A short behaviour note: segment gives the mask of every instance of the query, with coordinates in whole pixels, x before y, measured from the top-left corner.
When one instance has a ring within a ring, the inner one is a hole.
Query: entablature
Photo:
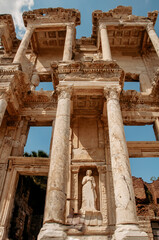
[[[106,61],[100,60],[102,61],[89,61],[81,62],[61,63],[57,64],[56,62],[51,63],[51,67],[53,71],[53,79],[55,79],[54,84],[54,89],[56,88],[56,84],[60,82],[61,84],[65,82],[65,84],[69,83],[73,85],[77,88],[84,88],[91,87],[102,88],[109,82],[113,83],[118,84],[122,87],[123,87],[124,81],[124,72],[115,61]]]
[[[28,23],[34,23],[37,21],[40,23],[59,23],[74,22],[76,26],[79,25],[80,25],[80,14],[79,10],[75,9],[66,9],[62,8],[58,7],[60,8],[52,8],[36,9],[32,11],[24,12],[23,14],[23,18],[25,26],[27,26]]]

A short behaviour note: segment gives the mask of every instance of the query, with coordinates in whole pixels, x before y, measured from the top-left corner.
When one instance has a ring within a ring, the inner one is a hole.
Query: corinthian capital
[[[74,29],[74,25],[75,24],[71,23],[67,25],[67,29],[73,30]]]
[[[112,99],[119,100],[120,93],[121,91],[121,87],[117,87],[107,88],[108,87],[104,88],[104,95],[107,100],[108,101]]]
[[[99,28],[100,30],[105,29],[106,29],[106,23],[102,22],[99,23]]]
[[[148,23],[150,24],[147,24],[146,28],[148,33],[150,30],[154,30],[154,28],[153,23]]]
[[[56,90],[58,94],[58,99],[62,99],[69,98],[70,100],[72,93],[72,86],[67,87],[61,86],[57,87],[57,90]]]

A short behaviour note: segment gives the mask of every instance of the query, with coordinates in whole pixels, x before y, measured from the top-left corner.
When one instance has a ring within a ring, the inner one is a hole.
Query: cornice
[[[24,24],[26,27],[28,23],[34,23],[38,21],[38,22],[49,23],[72,22],[74,22],[76,26],[79,25],[80,25],[80,14],[79,10],[73,9],[66,9],[62,8],[58,7],[60,8],[51,8],[37,9],[32,11],[24,12],[23,15]]]

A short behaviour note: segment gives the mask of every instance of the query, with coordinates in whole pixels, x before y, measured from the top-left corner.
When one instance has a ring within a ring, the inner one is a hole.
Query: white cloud
[[[34,4],[34,0],[0,0],[0,6],[1,6],[0,10],[0,14],[6,13],[7,14],[12,14],[13,20],[14,18],[15,27],[19,28],[18,29],[18,36],[21,37],[25,30],[25,28],[23,23],[22,14],[25,7],[25,10],[30,10],[31,8]]]

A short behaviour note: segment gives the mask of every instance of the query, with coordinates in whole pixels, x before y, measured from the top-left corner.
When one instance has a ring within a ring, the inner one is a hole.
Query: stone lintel
[[[14,157],[9,157],[8,162],[8,171],[10,171],[14,169],[17,172],[24,175],[33,175],[46,176],[48,175],[50,160],[49,158],[31,157],[16,157],[12,156]]]
[[[49,167],[50,158],[49,160],[49,158],[31,157],[20,157],[10,156],[9,159],[8,159],[12,166],[17,165],[24,165],[31,166],[29,165],[35,166],[40,165],[38,166],[44,165]]]
[[[47,31],[48,29],[51,30],[49,29],[62,30],[66,30],[66,27],[70,25],[71,26],[75,26],[74,23],[75,22],[70,22],[58,23],[60,22],[54,23],[40,23],[32,22],[34,23],[30,24],[33,28],[34,26],[35,32]]]

